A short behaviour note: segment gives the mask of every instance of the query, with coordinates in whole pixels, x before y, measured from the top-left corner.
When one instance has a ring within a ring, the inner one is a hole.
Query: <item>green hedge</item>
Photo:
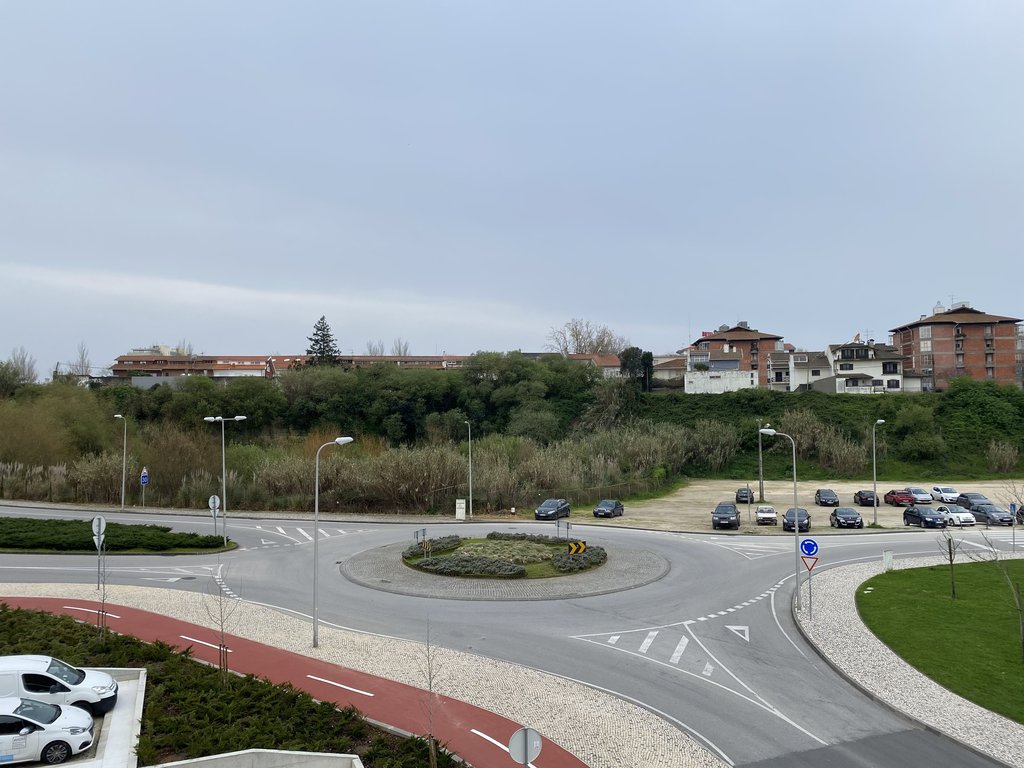
[[[68,520],[40,520],[25,518],[0,518],[0,548],[17,550],[96,551],[90,521]],[[108,523],[105,530],[105,547],[108,552],[139,550],[162,552],[173,550],[214,550],[223,548],[223,537],[185,532],[174,532],[167,526]]]
[[[560,572],[569,573],[585,570],[605,563],[607,559],[607,553],[605,549],[599,546],[589,546],[582,554],[570,554],[563,552],[556,555],[552,560],[553,567]]]
[[[426,558],[416,563],[415,567],[422,570],[441,575],[451,576],[501,578],[522,578],[526,576],[526,569],[521,565],[498,559],[457,553],[439,558]]]
[[[435,555],[439,553],[452,551],[458,548],[462,542],[462,538],[456,535],[450,535],[432,539],[427,539],[430,543],[430,550],[431,555]],[[407,560],[419,557],[425,554],[423,547],[423,542],[422,540],[411,545],[404,550],[402,554],[402,558]]]

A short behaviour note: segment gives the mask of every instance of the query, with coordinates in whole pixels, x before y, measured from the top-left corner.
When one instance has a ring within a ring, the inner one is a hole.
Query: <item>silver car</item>
[[[933,498],[931,492],[919,487],[906,487],[905,490],[913,496],[915,505],[920,504],[932,504]]]

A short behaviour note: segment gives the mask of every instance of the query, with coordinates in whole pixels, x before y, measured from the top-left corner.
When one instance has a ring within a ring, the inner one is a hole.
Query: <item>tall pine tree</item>
[[[312,336],[308,337],[310,344],[306,351],[307,358],[306,365],[315,366],[335,366],[339,364],[338,358],[340,353],[330,328],[326,321],[325,316],[321,316],[314,327]]]

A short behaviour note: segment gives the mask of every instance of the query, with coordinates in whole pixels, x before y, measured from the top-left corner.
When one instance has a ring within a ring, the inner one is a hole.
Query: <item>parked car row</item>
[[[36,655],[0,656],[0,761],[7,763],[39,761],[52,765],[61,763],[89,748],[93,744],[94,728],[93,713],[104,713],[113,708],[117,698],[118,685],[107,673],[96,670],[79,669],[52,657]]]
[[[565,499],[550,498],[543,501],[535,510],[535,520],[556,520],[562,517],[569,517],[571,512],[570,503]],[[593,517],[615,517],[624,515],[624,504],[618,499],[601,499],[593,509]]]

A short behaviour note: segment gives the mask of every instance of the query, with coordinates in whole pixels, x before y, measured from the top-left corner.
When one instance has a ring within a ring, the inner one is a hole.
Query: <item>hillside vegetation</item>
[[[320,473],[321,510],[450,512],[456,498],[468,495],[468,421],[473,425],[473,501],[477,510],[531,507],[549,495],[582,503],[609,496],[625,498],[657,494],[690,477],[749,477],[757,471],[758,426],[766,423],[796,439],[802,478],[865,478],[871,473],[871,427],[877,418],[878,478],[924,476],[961,480],[1020,476],[1024,429],[1024,390],[958,378],[942,393],[861,396],[750,390],[724,395],[691,395],[675,392],[646,393],[632,380],[602,380],[597,370],[556,356],[534,360],[519,354],[480,353],[457,371],[409,370],[382,365],[359,369],[315,368],[293,372],[274,380],[247,378],[220,384],[200,376],[147,390],[124,386],[88,390],[66,384],[27,385],[0,402],[0,497],[86,503],[120,502],[123,422],[112,418],[115,412],[127,416],[127,504],[140,504],[139,475],[144,465],[149,473],[145,504],[205,509],[207,497],[220,491],[220,424],[204,423],[205,415],[246,416],[245,422],[226,422],[229,509],[312,509],[315,450],[340,435],[352,435],[355,443],[322,451]],[[786,476],[791,460],[788,440],[763,438],[766,476]]]

